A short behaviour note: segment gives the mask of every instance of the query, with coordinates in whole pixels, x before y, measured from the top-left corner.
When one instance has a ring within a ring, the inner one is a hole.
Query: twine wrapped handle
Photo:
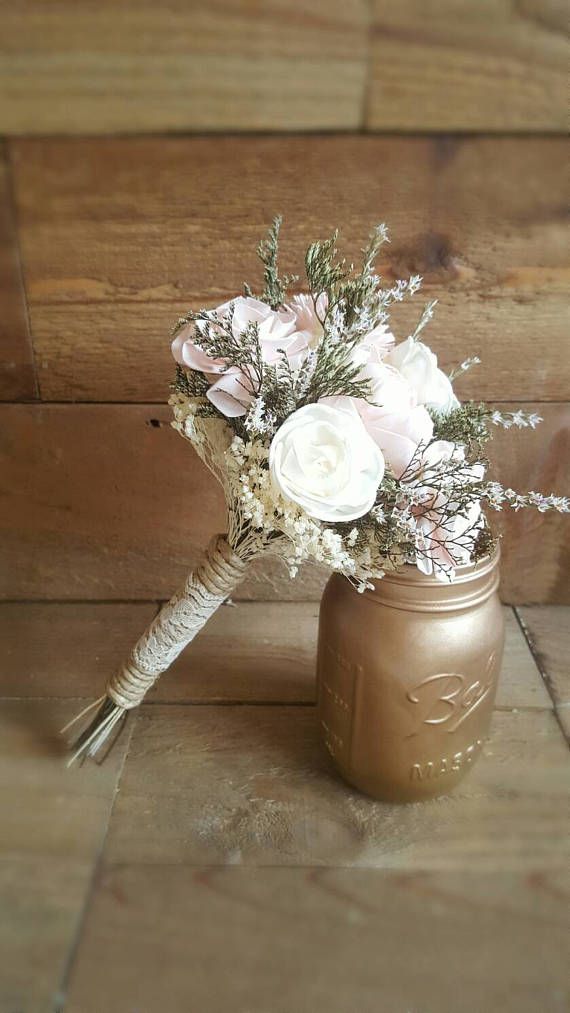
[[[231,547],[225,535],[218,535],[212,539],[198,568],[189,575],[182,589],[167,602],[135,645],[128,659],[107,684],[105,695],[76,716],[64,731],[94,708],[99,708],[93,720],[77,740],[70,764],[80,757],[94,756],[109,738],[116,727],[125,717],[127,712],[140,704],[148,691],[204,626],[207,621],[241,581],[247,570],[249,559],[238,555]]]

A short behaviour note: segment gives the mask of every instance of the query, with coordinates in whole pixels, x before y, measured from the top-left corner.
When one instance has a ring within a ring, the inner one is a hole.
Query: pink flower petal
[[[229,418],[239,417],[245,415],[253,399],[250,385],[246,376],[238,369],[234,367],[224,374],[207,390],[207,398],[220,413]]]

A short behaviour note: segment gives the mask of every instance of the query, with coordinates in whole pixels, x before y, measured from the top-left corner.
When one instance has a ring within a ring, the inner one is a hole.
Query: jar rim
[[[364,591],[363,596],[376,604],[386,604],[409,611],[434,612],[445,612],[458,610],[481,603],[497,590],[499,583],[499,568],[500,552],[497,548],[492,554],[479,561],[456,568],[454,581],[441,581],[436,576],[423,574],[412,564],[406,564],[401,570],[388,572],[383,578],[373,581],[373,588]]]
[[[392,571],[387,571],[383,577],[374,581],[376,587],[387,582],[394,584],[400,583],[407,586],[436,587],[452,587],[487,575],[498,566],[501,554],[498,544],[493,553],[474,563],[470,563],[456,568],[453,581],[442,581],[433,574],[425,574],[412,563],[406,563],[399,569]]]

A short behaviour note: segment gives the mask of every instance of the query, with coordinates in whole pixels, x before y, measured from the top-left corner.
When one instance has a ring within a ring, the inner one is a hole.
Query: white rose
[[[454,393],[449,378],[438,368],[436,355],[423,343],[410,337],[397,345],[388,355],[385,361],[400,371],[408,381],[415,392],[418,404],[425,405],[446,413],[459,406],[459,402]]]
[[[322,404],[312,404],[296,410],[279,429],[272,440],[269,456],[269,464],[272,481],[285,498],[296,502],[312,517],[322,520],[337,522],[353,520],[367,513],[374,504],[377,491],[384,474],[384,456],[367,432],[359,416]]]

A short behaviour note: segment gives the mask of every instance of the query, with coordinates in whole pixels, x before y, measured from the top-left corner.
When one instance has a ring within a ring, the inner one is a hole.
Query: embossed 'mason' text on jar
[[[336,575],[329,580],[321,603],[317,673],[319,721],[323,740],[339,772],[354,786],[377,798],[402,802],[447,793],[467,772],[479,754],[488,731],[503,652],[504,622],[498,595],[498,554],[473,566],[458,569],[454,583],[443,583],[409,566],[376,582],[374,590],[359,595],[343,577]]]

